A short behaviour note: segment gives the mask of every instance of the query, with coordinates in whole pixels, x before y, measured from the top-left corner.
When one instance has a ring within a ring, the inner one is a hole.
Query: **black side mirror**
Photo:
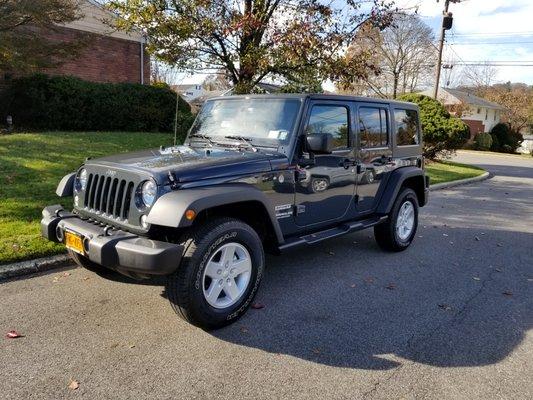
[[[307,149],[311,152],[316,153],[331,154],[333,147],[333,135],[327,133],[323,134],[311,134],[307,136]]]

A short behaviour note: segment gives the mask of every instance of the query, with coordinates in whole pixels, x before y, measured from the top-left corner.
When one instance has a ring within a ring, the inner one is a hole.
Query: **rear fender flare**
[[[399,168],[393,171],[389,179],[385,190],[381,197],[375,212],[381,214],[388,214],[391,210],[394,203],[403,185],[406,180],[415,177],[419,177],[422,190],[425,188],[426,182],[424,171],[419,168],[410,166]]]

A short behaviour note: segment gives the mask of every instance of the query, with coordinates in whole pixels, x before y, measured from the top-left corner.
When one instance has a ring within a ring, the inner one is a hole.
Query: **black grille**
[[[121,180],[103,175],[90,173],[88,178],[84,202],[84,206],[92,211],[99,212],[115,218],[119,218],[126,220],[128,216],[134,188],[134,183],[123,179]]]

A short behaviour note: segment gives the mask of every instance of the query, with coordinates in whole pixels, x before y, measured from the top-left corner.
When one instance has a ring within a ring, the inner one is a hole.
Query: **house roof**
[[[467,104],[476,106],[489,108],[496,109],[504,109],[504,107],[498,104],[484,99],[466,92],[455,89],[445,88],[444,90],[461,101]]]
[[[463,91],[457,89],[445,88],[439,88],[439,92],[438,99],[445,105],[454,105],[458,104],[463,103],[476,107],[484,107],[492,109],[504,110],[504,107],[496,103],[486,100],[482,98]],[[433,90],[431,89],[420,93],[429,96],[433,96]]]
[[[60,24],[60,26],[92,33],[113,37],[126,40],[140,42],[142,43],[146,41],[140,31],[136,31],[126,32],[117,30],[107,25],[104,21],[116,18],[115,14],[104,8],[104,7],[100,1],[92,0],[82,0],[80,6],[83,17],[79,19],[65,24]]]

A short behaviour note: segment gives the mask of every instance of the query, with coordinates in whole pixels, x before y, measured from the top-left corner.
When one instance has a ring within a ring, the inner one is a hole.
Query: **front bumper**
[[[166,275],[174,272],[178,267],[182,254],[183,246],[167,242],[152,240],[123,231],[106,228],[83,220],[78,216],[66,211],[59,205],[46,207],[42,212],[41,231],[43,237],[54,242],[62,243],[65,231],[73,232],[83,237],[84,255],[96,264],[130,275]]]

